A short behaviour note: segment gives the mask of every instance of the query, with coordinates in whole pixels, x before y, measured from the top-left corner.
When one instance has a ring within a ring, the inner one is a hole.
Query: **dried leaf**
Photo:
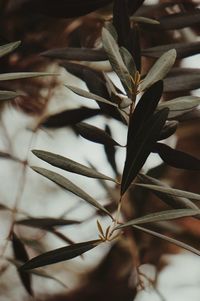
[[[198,215],[200,214],[200,208],[199,210],[195,209],[176,209],[172,210],[167,210],[159,212],[152,213],[138,218],[132,220],[127,222],[127,223],[117,226],[116,229],[120,229],[126,227],[135,225],[140,224],[150,223],[155,222],[165,221],[182,218],[185,217],[189,217],[193,216]]]
[[[176,168],[178,168],[190,170],[200,170],[200,160],[196,158],[191,155],[181,151],[173,149],[165,144],[161,143],[157,143],[155,147],[155,152],[157,152],[163,161],[167,164]]]
[[[47,178],[63,188],[71,192],[84,200],[95,207],[104,212],[108,215],[111,216],[109,212],[93,198],[80,188],[66,178],[54,172],[43,168],[37,167],[32,167],[33,170]]]
[[[149,229],[139,226],[135,226],[137,225],[133,226],[133,227],[146,233],[154,236],[164,240],[168,242],[176,245],[180,247],[197,255],[200,256],[200,251],[194,248],[193,247],[182,242],[172,238],[159,233]]]
[[[17,42],[13,42],[0,46],[0,58],[8,54],[13,51],[17,48],[18,48],[21,43],[21,41],[15,41]]]
[[[170,70],[174,64],[176,59],[176,51],[175,49],[171,49],[163,54],[155,63],[149,71],[140,86],[140,90],[143,91],[145,90],[154,83],[164,78]]]
[[[90,118],[99,114],[100,114],[100,110],[98,109],[93,109],[85,107],[79,107],[81,108],[66,110],[62,112],[51,115],[45,118],[46,119],[42,122],[42,126],[49,128],[57,128],[74,125],[77,123],[82,121],[83,120]]]
[[[15,259],[24,263],[25,262],[29,259],[25,248],[23,243],[22,242],[13,231],[12,236],[12,244],[15,257]],[[32,296],[33,294],[31,286],[31,275],[26,273],[26,272],[18,270],[19,276],[22,283],[28,294]]]
[[[46,151],[38,150],[32,150],[33,154],[37,156],[39,158],[54,166],[62,169],[67,171],[86,176],[88,177],[105,179],[106,180],[115,181],[115,180],[103,174],[98,172],[93,169],[79,163],[68,158],[52,153]]]
[[[76,125],[76,127],[77,129],[79,134],[86,139],[96,143],[98,143],[111,146],[116,146],[114,145],[121,146],[114,140],[113,140],[111,136],[104,131],[96,127],[86,123],[84,123],[83,122]]]
[[[133,180],[134,180],[140,170],[151,152],[154,145],[158,138],[167,118],[168,112],[168,108],[158,112],[148,119],[147,121],[137,134],[136,137],[131,137],[128,141],[128,147],[126,159],[122,177],[121,194],[124,194]]]
[[[24,264],[21,268],[22,271],[25,270],[33,269],[51,264],[57,263],[63,261],[69,260],[78,256],[96,247],[101,242],[98,240],[91,240],[93,241],[88,241],[64,247],[50,251],[33,258]]]

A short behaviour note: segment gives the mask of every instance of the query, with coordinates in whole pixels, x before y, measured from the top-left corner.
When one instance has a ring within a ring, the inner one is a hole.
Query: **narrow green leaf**
[[[154,145],[156,142],[164,125],[167,118],[168,112],[168,108],[163,110],[156,113],[150,118],[146,122],[137,134],[135,138],[132,138],[132,141],[128,139],[128,146],[127,155],[123,172],[122,179],[121,190],[121,194],[125,193],[131,183],[135,178],[145,162],[152,150]]]
[[[12,91],[0,91],[0,101],[10,100],[22,95],[22,94]]]
[[[149,87],[154,83],[164,78],[170,70],[174,64],[176,59],[176,51],[175,49],[171,49],[163,54],[155,63],[149,71],[140,86],[140,90],[143,91],[147,89]]]
[[[65,247],[59,248],[45,253],[33,258],[24,264],[20,269],[21,271],[26,270],[33,269],[44,266],[56,263],[63,261],[69,260],[78,256],[96,247],[100,242],[100,240],[94,240],[90,241],[79,243]]]
[[[113,181],[115,182],[115,180],[103,174],[98,172],[93,169],[86,166],[70,159],[66,157],[60,156],[60,155],[45,151],[39,150],[32,150],[33,154],[37,156],[39,158],[54,166],[62,169],[67,171],[82,175],[93,178],[98,178]]]
[[[80,88],[68,85],[66,85],[66,87],[76,94],[82,97],[94,100],[100,102],[105,103],[116,107],[118,106],[114,103],[113,103],[106,99],[93,93],[87,91]]]
[[[200,256],[200,251],[194,248],[193,247],[182,242],[172,238],[159,233],[143,227],[134,225],[133,227],[146,233],[154,236],[164,240],[168,242],[176,245],[180,247],[197,255]]]
[[[175,209],[173,210],[167,210],[159,212],[149,214],[132,220],[126,223],[116,227],[116,229],[120,229],[126,227],[135,225],[140,224],[142,224],[154,222],[166,221],[180,218],[194,216],[200,214],[200,208],[199,210],[193,209]]]
[[[131,78],[129,73],[124,63],[120,54],[119,48],[114,38],[113,37],[106,28],[103,28],[102,33],[102,38],[103,46],[108,56],[109,60],[114,72],[117,74],[122,82],[123,85],[127,92],[131,92],[132,88]]]
[[[24,219],[16,221],[15,224],[27,226],[37,228],[44,229],[48,229],[54,227],[72,225],[76,224],[80,224],[80,222],[79,221],[62,219],[56,218],[27,218],[29,219]]]
[[[131,54],[126,48],[122,47],[121,46],[119,50],[120,52],[120,53],[125,65],[127,68],[129,72],[133,79],[135,76],[135,74],[137,70],[135,63]]]
[[[74,194],[83,199],[90,204],[109,215],[112,218],[111,214],[101,205],[93,198],[80,188],[66,178],[54,172],[43,168],[37,167],[32,167],[33,170],[47,178],[55,183],[68,191],[72,192]]]
[[[195,193],[190,192],[176,189],[165,187],[162,186],[162,187],[154,185],[148,184],[140,184],[138,183],[134,185],[137,185],[143,187],[146,189],[148,189],[162,192],[163,193],[167,193],[165,194],[176,196],[188,198],[193,200],[200,201],[200,195]]]
[[[183,96],[185,97],[180,97],[173,99],[172,100],[160,103],[157,108],[159,109],[166,108],[166,107],[170,109],[168,118],[174,118],[194,109],[195,108],[200,105],[200,97],[194,96]]]
[[[76,125],[76,127],[80,135],[86,139],[96,143],[99,143],[105,145],[116,146],[114,145],[120,146],[116,141],[112,139],[112,138],[109,134],[102,130],[96,127],[86,123],[81,122]]]
[[[6,73],[0,74],[0,81],[15,80],[20,79],[33,78],[47,76],[55,76],[60,75],[55,73],[41,72],[17,72],[15,73]]]
[[[16,49],[21,43],[21,41],[15,41],[17,42],[13,42],[0,46],[0,58],[3,57],[3,56],[8,54]]]

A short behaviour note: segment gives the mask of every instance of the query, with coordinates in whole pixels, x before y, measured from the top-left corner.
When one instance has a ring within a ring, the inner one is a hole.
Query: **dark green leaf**
[[[162,17],[160,20],[159,19],[161,28],[166,30],[179,29],[197,24],[199,24],[200,22],[200,11],[199,9],[195,9],[195,10],[188,12],[172,14]]]
[[[81,108],[66,110],[62,112],[58,113],[55,114],[45,118],[46,119],[42,122],[42,126],[49,128],[57,128],[74,125],[79,122],[86,119],[97,115],[100,114],[100,110],[98,109],[93,109],[85,107],[81,107]]]
[[[114,181],[113,179],[96,171],[93,169],[79,163],[68,158],[52,153],[46,151],[38,150],[32,150],[33,154],[37,156],[39,158],[54,166],[62,169],[67,171],[93,178],[100,178],[102,179]]]
[[[15,223],[15,224],[27,226],[36,228],[47,229],[54,227],[71,225],[78,224],[80,224],[80,222],[74,220],[70,220],[53,218],[29,218],[27,219],[17,220]]]
[[[128,0],[128,8],[131,15],[135,13],[142,5],[144,1],[145,0],[137,0],[131,1],[133,0]]]
[[[36,167],[32,167],[33,170],[47,178],[55,183],[68,191],[72,192],[74,194],[83,199],[87,202],[100,210],[104,211],[104,212],[110,216],[111,216],[109,212],[93,198],[80,188],[70,181],[61,175],[58,174],[52,171],[42,168]]]
[[[147,159],[155,144],[158,138],[167,118],[168,113],[169,109],[165,109],[158,112],[148,119],[146,123],[140,130],[135,137],[131,137],[128,141],[128,147],[126,159],[122,177],[121,194],[123,194],[128,188],[131,183],[135,178]]]
[[[15,259],[24,263],[25,262],[28,260],[28,255],[24,246],[24,245],[14,232],[12,234],[12,243]],[[26,273],[26,272],[18,270],[19,276],[24,287],[28,293],[28,294],[33,295],[32,289],[31,286],[31,275]]]
[[[175,133],[177,129],[178,125],[178,121],[166,121],[166,122],[161,132],[160,136],[158,140],[162,140],[166,139]],[[169,114],[168,117],[169,119]]]
[[[196,158],[191,155],[178,150],[173,149],[165,144],[161,143],[157,143],[155,146],[155,152],[157,152],[163,161],[167,164],[176,168],[178,168],[190,170],[200,170],[200,160]]]
[[[104,148],[107,159],[116,175],[117,177],[119,174],[119,172],[118,171],[116,162],[115,157],[116,150],[114,145],[110,145],[106,144],[105,143]],[[109,126],[107,125],[106,124],[105,130],[108,135],[111,136],[111,131]]]
[[[77,124],[76,127],[80,135],[86,139],[96,143],[113,146],[118,145],[119,147],[119,145],[116,141],[111,138],[111,136],[104,131],[96,127],[82,122],[82,123]]]
[[[96,247],[100,242],[99,240],[93,240],[91,241],[90,241],[79,243],[65,247],[64,247],[47,252],[36,257],[35,257],[24,264],[21,268],[22,271],[25,270],[33,269],[51,264],[57,263],[63,261],[69,260],[78,256]]]

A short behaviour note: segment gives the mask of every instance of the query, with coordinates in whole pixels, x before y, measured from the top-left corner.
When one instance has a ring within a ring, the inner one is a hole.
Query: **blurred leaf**
[[[107,56],[104,50],[102,49],[83,48],[67,47],[68,48],[64,48],[54,49],[48,50],[40,54],[43,56],[55,59],[67,60],[84,61],[102,61],[107,60]]]
[[[104,144],[104,148],[107,159],[110,164],[112,168],[115,173],[116,176],[120,175],[119,174],[117,167],[116,160],[115,161],[115,156],[116,150],[114,145],[112,145]],[[111,131],[109,126],[107,125],[106,124],[105,131],[110,137],[111,135]]]
[[[172,14],[170,14],[159,19],[160,23],[161,28],[167,30],[180,29],[182,28],[191,26],[200,23],[200,9],[195,9],[195,10],[188,12]]]
[[[178,125],[178,121],[174,121],[174,120],[172,121],[166,121],[166,122],[161,132],[160,136],[158,140],[162,140],[166,139],[175,133],[177,129]]]
[[[139,16],[132,16],[131,19],[131,21],[140,23],[151,24],[159,24],[161,23],[157,20],[145,17]]]
[[[169,114],[168,118],[173,118],[181,115],[195,108],[199,105],[200,105],[200,97],[194,96],[183,96],[185,97],[180,97],[173,99],[169,101],[163,102],[158,105],[158,109],[160,109],[168,107],[170,111],[169,110]]]
[[[86,123],[81,122],[83,123],[78,123],[76,126],[77,129],[79,134],[86,139],[96,143],[98,143],[106,145],[115,146],[115,145],[120,146],[115,140],[113,140],[111,136],[104,131],[96,127]]]
[[[43,168],[37,167],[32,167],[33,170],[47,178],[55,183],[68,191],[69,191],[81,198],[98,209],[103,211],[110,216],[111,216],[109,212],[93,198],[80,188],[66,178],[54,172]]]
[[[119,48],[116,42],[112,36],[106,28],[103,28],[102,33],[102,38],[103,46],[108,56],[109,60],[114,72],[117,74],[121,81],[125,89],[129,94],[131,91],[132,87],[131,78],[129,73],[124,63],[120,54]]]
[[[180,208],[197,209],[197,210],[199,209],[193,202],[186,198],[167,194],[165,192],[153,190],[152,192],[159,198],[167,204],[167,205],[172,207],[173,208]],[[158,187],[162,186],[161,187],[171,188],[169,187],[159,180],[146,175],[140,173],[138,176],[138,177],[143,183],[157,185]]]
[[[170,93],[174,92],[187,91],[194,90],[200,88],[200,69],[194,68],[174,68],[173,72],[170,72],[168,76],[164,81],[164,92],[170,92]]]
[[[127,144],[127,154],[124,168],[122,178],[121,190],[121,194],[124,194],[133,180],[134,180],[140,170],[151,152],[154,145],[158,138],[167,118],[168,113],[168,109],[164,109],[156,113],[148,119],[144,125],[139,131],[135,137],[129,137]]]
[[[173,238],[169,237],[154,231],[140,226],[135,226],[137,225],[133,226],[133,227],[146,233],[154,236],[164,240],[170,243],[177,245],[177,246],[193,253],[199,256],[200,256],[200,251],[194,248],[193,247],[182,242]]]
[[[131,15],[135,13],[142,5],[144,1],[145,0],[137,0],[131,1],[133,0],[128,0],[128,9]]]
[[[177,54],[177,58],[179,59],[191,56],[199,53],[200,51],[200,42],[183,42],[181,43],[174,43],[163,45],[156,46],[151,48],[147,48],[142,50],[142,55],[156,58],[160,57],[163,53],[173,48],[174,49],[176,49]]]
[[[24,263],[25,262],[29,259],[25,248],[24,245],[14,232],[12,234],[12,243],[15,259],[20,261]],[[28,294],[32,296],[33,294],[31,286],[31,275],[30,275],[23,271],[18,270],[19,276],[22,283]]]
[[[166,194],[169,195],[175,196],[182,197],[198,201],[200,201],[200,195],[198,194],[186,191],[162,186],[163,187],[154,185],[146,184],[140,184],[138,183],[134,185],[138,185],[146,189],[149,189],[155,191],[161,192]]]
[[[9,100],[13,99],[19,96],[21,96],[21,93],[19,93],[12,91],[0,91],[0,101]]]
[[[8,54],[13,51],[17,48],[18,48],[21,43],[21,41],[15,41],[17,42],[13,42],[0,46],[0,58]]]
[[[43,14],[49,16],[61,18],[72,18],[82,16],[101,8],[111,3],[113,1],[111,0],[83,0],[85,1],[79,0],[59,0],[59,3],[54,0],[30,0],[23,2],[22,8],[24,9],[24,13],[32,14],[36,12],[36,13]]]
[[[33,258],[24,264],[21,268],[22,271],[25,270],[33,269],[51,264],[57,263],[62,261],[69,260],[78,256],[96,247],[101,242],[98,240],[91,240],[93,241],[88,241],[64,247],[50,251]]]
[[[113,103],[106,99],[93,93],[87,91],[77,87],[66,85],[66,87],[76,94],[82,97],[98,101],[98,102],[102,102],[116,107],[118,106],[114,103]]]
[[[102,179],[114,181],[115,180],[111,178],[98,172],[93,169],[79,163],[68,158],[52,153],[46,151],[38,150],[32,150],[33,154],[37,156],[39,158],[54,166],[62,169],[67,171],[93,178],[100,178]]]
[[[33,271],[28,271],[28,270],[24,273],[28,274],[29,274],[29,273],[43,278],[50,279],[56,282],[62,286],[62,287],[67,288],[66,284],[65,284],[61,281],[53,276],[47,273],[45,270],[42,269],[38,269]],[[9,262],[16,266],[17,269],[21,267],[22,266],[22,262],[20,261],[15,260],[11,258],[6,258]]]
[[[178,168],[190,170],[200,170],[200,160],[196,158],[191,155],[181,151],[173,149],[165,144],[161,143],[157,143],[155,146],[155,152],[157,152],[163,161],[167,164],[176,168]]]
[[[13,73],[6,73],[0,74],[0,81],[14,80],[21,79],[31,78],[47,76],[55,76],[59,75],[55,73],[41,72],[17,72]]]
[[[15,223],[15,224],[20,225],[43,229],[48,229],[54,227],[72,225],[76,224],[80,224],[80,222],[79,221],[62,219],[63,218],[57,219],[59,218],[29,218],[27,219],[17,220]]]
[[[79,107],[81,108],[67,110],[51,115],[48,117],[42,122],[42,126],[49,128],[57,128],[74,125],[79,122],[81,121],[97,115],[100,114],[100,110],[98,109],[93,109],[85,107]]]
[[[156,222],[171,220],[180,218],[194,216],[200,214],[200,208],[199,210],[195,209],[175,209],[173,210],[167,210],[159,212],[152,213],[138,218],[132,220],[127,222],[127,223],[117,226],[116,229],[120,229],[126,227],[135,225],[140,224],[142,224]]]
[[[140,90],[143,91],[145,90],[154,83],[164,78],[170,70],[174,64],[176,59],[176,51],[175,49],[171,49],[163,54],[155,63],[151,68],[146,76],[140,86]]]

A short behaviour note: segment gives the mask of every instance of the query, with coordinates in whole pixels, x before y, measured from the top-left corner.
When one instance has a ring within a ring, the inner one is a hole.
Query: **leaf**
[[[200,251],[196,249],[191,246],[184,243],[175,239],[164,235],[159,233],[143,227],[134,225],[133,227],[146,233],[154,236],[164,240],[168,242],[176,245],[180,247],[197,255],[200,256]]]
[[[104,212],[111,217],[111,214],[101,205],[94,199],[84,191],[66,178],[54,172],[43,168],[37,167],[32,167],[33,170],[47,178],[66,190],[71,192],[79,197],[83,199],[87,202],[100,210]]]
[[[142,5],[144,1],[145,0],[137,0],[131,1],[133,0],[128,0],[128,9],[131,15],[133,15]]]
[[[17,48],[18,48],[21,43],[21,41],[15,41],[17,42],[13,42],[0,46],[0,58],[8,54],[13,51]]]
[[[135,76],[135,74],[137,70],[135,63],[131,54],[126,48],[122,47],[120,47],[120,53],[125,65],[126,65],[127,68],[129,72],[133,79]]]
[[[199,210],[195,209],[176,209],[172,210],[167,210],[159,212],[152,213],[135,219],[131,220],[124,224],[118,226],[114,229],[121,229],[125,227],[131,226],[139,224],[142,224],[154,222],[166,221],[180,218],[194,216],[200,214],[200,208]]]
[[[173,208],[183,208],[194,209],[198,210],[199,208],[193,202],[188,199],[184,197],[180,197],[171,195],[169,195],[160,191],[154,191],[156,190],[152,191],[155,195],[167,204],[167,205],[172,207]],[[163,187],[170,188],[166,185],[165,185],[159,180],[146,175],[140,173],[138,176],[138,177],[143,183],[147,184],[151,184]]]
[[[93,93],[89,92],[77,87],[66,85],[66,87],[76,94],[82,97],[98,101],[98,102],[102,102],[113,106],[117,107],[117,105],[104,98]]]
[[[80,224],[80,222],[79,221],[62,219],[52,218],[29,218],[27,219],[17,220],[15,223],[15,224],[20,225],[43,229],[48,229],[54,227],[72,225],[76,224]]]
[[[142,55],[144,56],[156,58],[160,57],[163,53],[173,48],[174,49],[176,49],[177,54],[177,58],[180,59],[194,55],[199,53],[200,49],[200,42],[184,42],[182,43],[174,43],[156,46],[151,48],[147,48],[142,50]]]
[[[79,243],[65,247],[59,248],[45,253],[33,258],[24,264],[20,269],[21,271],[26,270],[33,269],[51,264],[57,263],[63,261],[69,260],[78,256],[96,247],[101,242],[98,240],[91,240],[93,241],[88,241],[80,243]]]
[[[78,131],[79,134],[86,139],[96,143],[98,143],[106,145],[115,146],[115,145],[120,146],[116,141],[111,138],[111,136],[104,131],[96,127],[86,123],[81,123],[77,124],[76,127]]]
[[[20,94],[22,93],[19,93],[12,91],[0,91],[0,101],[10,100],[15,98],[22,95]]]
[[[90,118],[99,114],[100,114],[100,110],[98,109],[93,109],[85,107],[79,107],[81,108],[66,110],[59,113],[54,114],[47,117],[42,122],[42,126],[49,128],[57,128],[74,125],[79,122],[86,119]]]
[[[181,151],[173,149],[165,144],[161,143],[157,143],[155,147],[155,150],[159,155],[163,161],[167,164],[176,168],[178,168],[190,170],[200,170],[200,160],[196,158],[191,155]]]
[[[15,259],[20,261],[24,263],[25,262],[28,260],[28,255],[24,246],[20,239],[17,236],[13,231],[12,236],[12,243]],[[19,276],[22,283],[28,294],[32,296],[33,294],[31,286],[31,275],[30,275],[23,271],[18,270]]]
[[[116,160],[115,161],[115,156],[116,150],[114,145],[112,145],[104,144],[104,149],[107,159],[110,164],[112,168],[115,173],[116,176],[120,175],[119,174],[117,167]],[[107,125],[106,124],[105,131],[110,137],[111,135],[111,131],[109,126]]]
[[[187,12],[172,14],[163,17],[159,19],[161,27],[161,28],[166,30],[179,29],[197,24],[200,22],[200,10],[198,9],[197,9]]]
[[[113,1],[111,0],[83,0],[85,1],[79,0],[59,0],[59,2],[55,2],[55,0],[31,0],[23,2],[20,6],[20,8],[23,9],[24,13],[29,15],[31,12],[31,14],[36,13],[43,14],[49,16],[61,18],[72,18],[82,16],[96,10],[101,8],[111,3]]]
[[[140,99],[130,119],[128,131],[127,143],[127,145],[130,140],[133,140],[136,135],[139,131],[145,124],[147,121],[147,119],[151,117],[156,109],[159,101],[162,95],[163,87],[163,82],[161,81],[157,81],[159,82],[154,83],[151,87],[147,89]]]
[[[26,274],[32,273],[31,274],[44,278],[53,280],[62,286],[62,287],[67,288],[67,287],[63,282],[49,274],[44,270],[42,269],[36,269],[38,270],[28,271],[27,269]],[[16,266],[17,269],[21,267],[22,266],[22,262],[20,261],[15,260],[11,258],[6,258],[9,262]]]
[[[55,59],[69,60],[84,61],[102,61],[107,60],[107,56],[104,50],[102,49],[82,48],[68,47],[66,48],[52,49],[44,52],[40,54],[43,56]]]
[[[98,172],[93,169],[79,163],[68,158],[52,153],[46,151],[38,150],[32,150],[33,154],[37,156],[39,158],[54,166],[62,169],[67,171],[82,175],[93,178],[99,178],[112,181],[116,181],[115,180],[103,174]]]
[[[146,184],[139,184],[137,183],[136,185],[143,187],[146,189],[149,189],[155,191],[161,192],[166,194],[169,195],[175,196],[182,197],[198,201],[200,201],[200,195],[190,192],[182,190],[174,189],[175,188],[170,188],[162,186],[162,187],[154,185]]]
[[[157,25],[161,23],[158,21],[158,20],[145,17],[139,16],[132,16],[131,19],[131,21],[139,23],[152,24]]]
[[[154,83],[164,78],[170,70],[174,64],[176,59],[176,51],[175,49],[171,49],[163,54],[155,63],[151,68],[146,76],[140,86],[140,90],[143,91],[145,90]]]
[[[102,38],[103,46],[108,56],[109,60],[114,72],[117,74],[121,81],[125,89],[129,94],[131,91],[132,87],[131,78],[127,69],[123,61],[119,51],[119,48],[116,42],[112,36],[106,28],[103,28],[102,33]]]
[[[132,141],[128,140],[128,147],[126,159],[122,177],[121,194],[124,194],[133,180],[134,180],[140,170],[151,152],[154,145],[158,138],[167,118],[168,112],[168,108],[158,112],[148,119],[146,123],[140,130],[137,134],[135,138],[132,138]]]
[[[166,139],[175,133],[177,129],[178,125],[178,121],[174,121],[174,120],[172,121],[166,121],[166,122],[162,130],[160,135],[159,140],[163,140]]]
[[[194,90],[200,88],[200,69],[194,68],[173,68],[176,70],[171,70],[174,72],[170,72],[169,76],[164,80],[164,92],[170,93],[183,91]]]
[[[14,80],[21,79],[31,78],[47,76],[55,76],[59,75],[54,73],[40,72],[17,72],[13,73],[4,73],[0,74],[0,81]]]
[[[168,118],[174,118],[183,114],[194,109],[195,108],[199,105],[200,105],[200,97],[194,96],[183,96],[185,97],[180,97],[173,99],[169,101],[163,102],[158,105],[158,109],[160,109],[168,107],[170,111],[169,110],[169,114]]]

